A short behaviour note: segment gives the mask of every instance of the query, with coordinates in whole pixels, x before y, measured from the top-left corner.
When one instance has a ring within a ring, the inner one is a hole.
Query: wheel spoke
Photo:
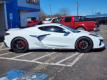
[[[89,45],[88,41],[84,40],[82,40],[81,42],[80,40],[79,47],[81,49],[86,49],[90,46]]]
[[[17,50],[18,49],[23,50],[24,49],[26,44],[25,43],[23,40],[16,40],[14,46]]]

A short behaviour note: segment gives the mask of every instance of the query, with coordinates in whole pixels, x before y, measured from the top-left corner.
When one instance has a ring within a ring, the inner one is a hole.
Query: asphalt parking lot
[[[24,53],[17,54],[8,50],[8,48],[5,48],[3,44],[4,43],[0,43],[0,76],[3,76],[7,71],[15,69],[25,70],[28,74],[32,74],[34,72],[46,72],[49,76],[49,80],[107,80],[107,50],[99,51],[100,50],[93,51],[89,53],[79,53],[75,51],[56,51],[48,50],[39,51],[41,50],[31,51],[30,52],[23,54]],[[105,41],[106,44],[107,40],[107,25],[104,25],[100,26],[100,30],[101,29],[99,33],[104,37]]]

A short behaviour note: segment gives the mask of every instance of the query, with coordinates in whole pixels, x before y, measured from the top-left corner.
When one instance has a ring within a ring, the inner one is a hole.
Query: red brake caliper
[[[20,41],[22,49],[23,48],[27,45],[22,41]]]
[[[82,46],[82,41],[81,41],[78,46],[80,49]]]

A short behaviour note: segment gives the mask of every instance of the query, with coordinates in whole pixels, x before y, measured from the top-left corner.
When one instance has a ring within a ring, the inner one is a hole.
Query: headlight
[[[98,34],[94,34],[90,33],[89,35],[97,37],[99,37]]]

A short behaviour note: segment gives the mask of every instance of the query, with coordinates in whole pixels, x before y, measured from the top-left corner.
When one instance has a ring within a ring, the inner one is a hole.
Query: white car
[[[56,24],[52,23],[53,24],[49,24],[37,25],[38,26],[22,29],[12,29],[6,32],[5,36],[5,40],[4,41],[7,46],[8,47],[13,50],[13,51],[18,53],[22,52],[26,52],[27,50],[38,49],[76,49],[77,51],[85,53],[85,52],[89,52],[93,49],[100,48],[104,48],[105,46],[104,41],[103,43],[103,38],[99,35],[97,34],[84,31],[81,31],[75,30],[66,26],[60,24]]]
[[[41,23],[46,24],[52,23],[53,20],[57,18],[47,18]]]

